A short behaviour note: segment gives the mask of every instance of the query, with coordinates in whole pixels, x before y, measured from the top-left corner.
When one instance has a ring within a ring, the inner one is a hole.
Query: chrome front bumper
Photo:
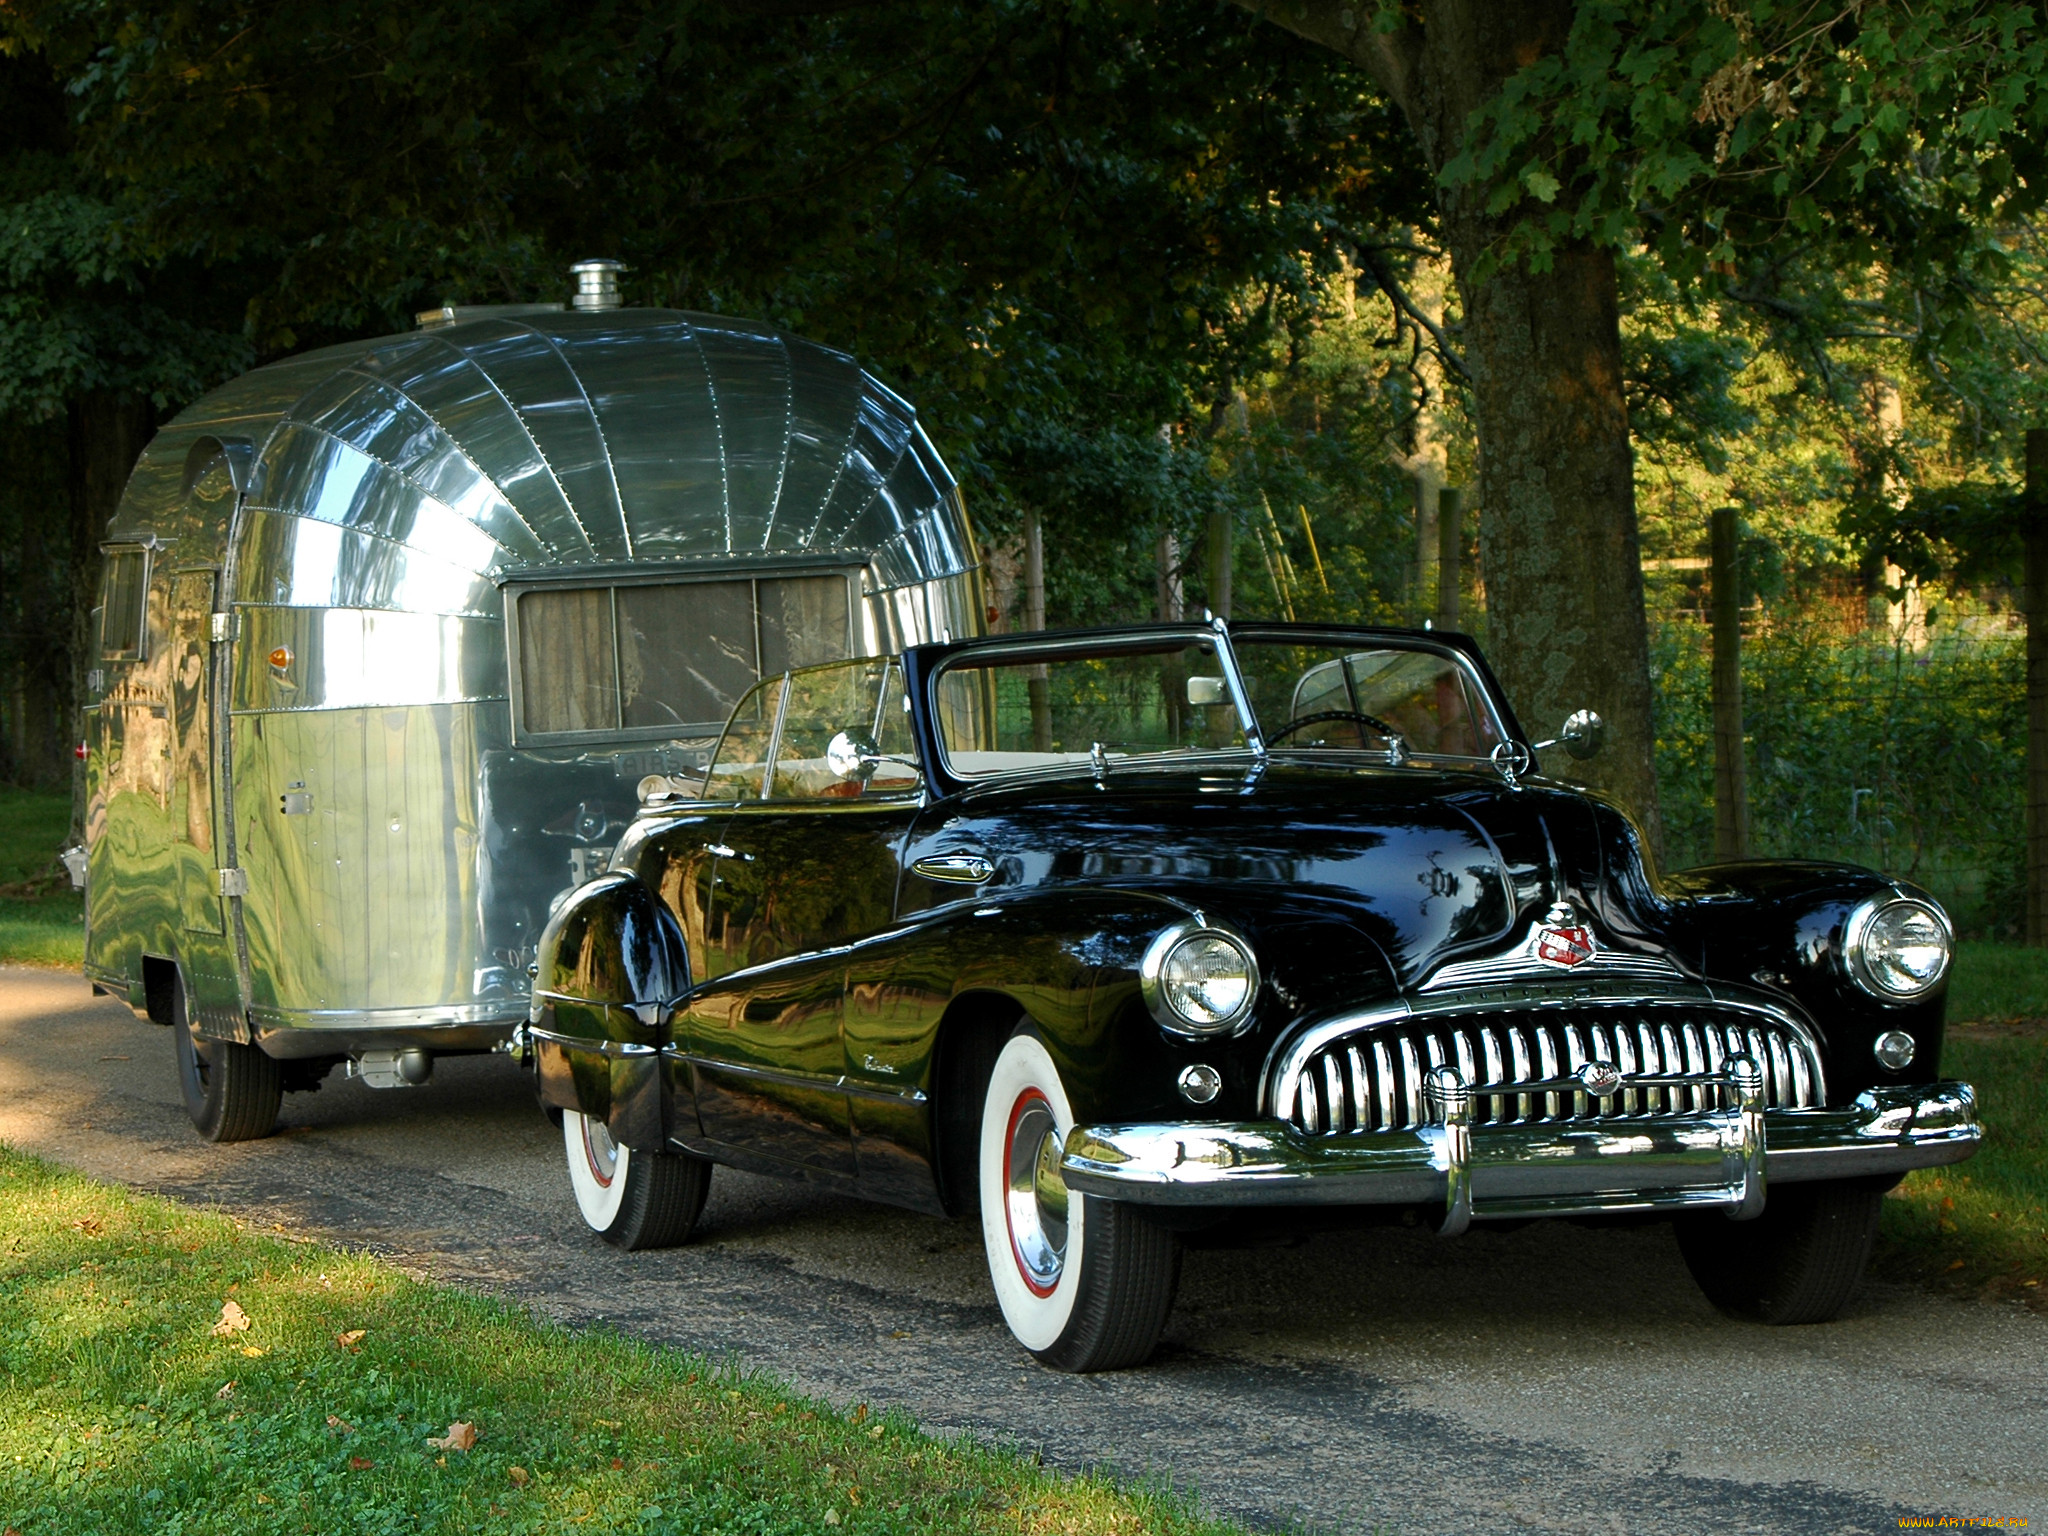
[[[1235,1207],[1311,1204],[1441,1204],[1445,1234],[1460,1232],[1471,1220],[1718,1207],[1739,1218],[1760,1213],[1767,1184],[1876,1175],[1963,1161],[1982,1139],[1971,1086],[1944,1082],[1920,1089],[1870,1090],[1844,1109],[1763,1109],[1750,1094],[1730,1110],[1694,1115],[1541,1123],[1503,1127],[1473,1126],[1456,1100],[1439,1105],[1446,1122],[1410,1130],[1312,1135],[1280,1121],[1075,1127],[1066,1140],[1061,1170],[1069,1190],[1140,1204]]]

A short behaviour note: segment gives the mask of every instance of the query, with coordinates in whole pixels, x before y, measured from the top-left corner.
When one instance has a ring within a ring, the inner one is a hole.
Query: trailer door
[[[173,578],[171,680],[174,752],[170,833],[183,927],[194,934],[221,935],[224,930],[216,851],[213,719],[215,685],[211,632],[216,580],[213,570],[177,572]]]

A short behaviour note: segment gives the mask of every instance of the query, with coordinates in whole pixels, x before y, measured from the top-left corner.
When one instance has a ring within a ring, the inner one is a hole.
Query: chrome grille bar
[[[1704,1003],[1572,1009],[1513,1008],[1383,1023],[1324,1043],[1304,1058],[1294,1081],[1274,1083],[1275,1101],[1302,1131],[1316,1134],[1414,1129],[1432,1122],[1428,1074],[1449,1066],[1470,1086],[1472,1124],[1499,1126],[1558,1121],[1610,1121],[1642,1116],[1709,1114],[1717,1110],[1729,1059],[1745,1055],[1761,1070],[1764,1102],[1772,1108],[1816,1108],[1824,1102],[1824,1078],[1809,1039],[1791,1025],[1747,1009]],[[1626,1080],[1619,1091],[1602,1097],[1580,1087],[1571,1074],[1591,1062],[1611,1062]]]

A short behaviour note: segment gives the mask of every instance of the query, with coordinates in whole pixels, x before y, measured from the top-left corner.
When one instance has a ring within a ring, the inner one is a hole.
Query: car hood
[[[1277,764],[1255,774],[1114,770],[1104,775],[982,786],[930,805],[911,836],[904,896],[907,909],[1090,885],[1149,889],[1255,930],[1280,916],[1319,911],[1377,947],[1398,984],[1408,984],[1448,958],[1498,949],[1557,900],[1574,901],[1609,928],[1638,933],[1641,925],[1601,869],[1602,848],[1631,847],[1598,822],[1618,814],[1575,791],[1544,785],[1510,786],[1491,773]],[[989,859],[994,877],[970,893],[916,876],[916,861],[948,852]]]

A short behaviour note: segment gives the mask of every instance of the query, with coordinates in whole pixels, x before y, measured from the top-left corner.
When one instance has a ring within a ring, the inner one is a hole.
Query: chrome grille
[[[1560,1079],[1591,1060],[1612,1062],[1626,1075],[1718,1074],[1729,1055],[1748,1054],[1763,1070],[1767,1108],[1814,1108],[1824,1101],[1823,1078],[1810,1044],[1792,1027],[1759,1013],[1707,1005],[1648,1007],[1511,1009],[1483,1014],[1453,1014],[1370,1028],[1326,1044],[1307,1057],[1294,1086],[1281,1082],[1275,1100],[1296,1126],[1310,1133],[1399,1130],[1431,1123],[1423,1077],[1432,1066],[1451,1064],[1472,1087],[1474,1125],[1706,1113],[1724,1107],[1723,1097],[1712,1085],[1626,1088],[1605,1100],[1583,1091],[1516,1092],[1514,1085]]]

